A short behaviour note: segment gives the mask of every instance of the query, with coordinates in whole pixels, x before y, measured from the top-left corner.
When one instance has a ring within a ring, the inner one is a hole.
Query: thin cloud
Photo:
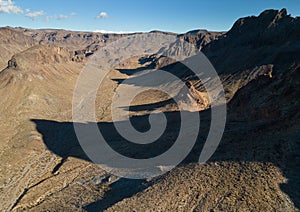
[[[0,13],[7,13],[22,14],[23,12],[23,11],[20,7],[16,6],[14,2],[11,0],[4,1],[6,0],[4,0],[0,0]]]
[[[38,11],[29,13],[28,12],[25,16],[32,19],[33,20],[34,20],[39,17],[45,15],[45,12],[42,10]]]
[[[98,33],[107,34],[130,34],[135,32],[132,31],[116,31],[102,30],[95,30],[94,32]]]
[[[58,15],[56,18],[56,19],[61,20],[69,18],[69,16],[67,15],[60,14],[62,15]]]
[[[45,19],[46,23],[47,22],[53,17],[51,16],[46,16]]]
[[[46,16],[45,20],[48,21],[51,19],[61,20],[69,18],[73,16],[76,16],[76,13],[73,12],[68,15],[63,14],[51,16]]]
[[[100,14],[96,16],[97,19],[104,18],[108,18],[108,14],[105,12],[100,12]]]

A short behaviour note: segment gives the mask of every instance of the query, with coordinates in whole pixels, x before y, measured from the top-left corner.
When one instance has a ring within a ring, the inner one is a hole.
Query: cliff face
[[[236,75],[240,76],[247,70],[255,70],[256,66],[272,65],[272,69],[259,76],[253,78],[253,82],[244,88],[237,92],[237,96],[230,105],[238,111],[244,111],[239,115],[246,117],[246,116],[258,119],[268,118],[279,119],[283,117],[287,118],[288,114],[297,113],[294,106],[299,104],[295,97],[300,94],[297,85],[299,81],[300,49],[300,18],[295,18],[288,15],[286,9],[280,11],[274,10],[269,10],[262,12],[259,16],[243,18],[239,19],[233,26],[222,38],[207,45],[203,50],[215,66],[217,70],[225,75]],[[294,99],[294,103],[289,104],[291,99]]]

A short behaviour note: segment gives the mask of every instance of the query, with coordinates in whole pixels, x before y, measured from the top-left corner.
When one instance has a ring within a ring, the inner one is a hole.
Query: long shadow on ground
[[[228,120],[223,138],[216,152],[210,160],[213,161],[248,161],[271,162],[281,168],[284,176],[288,179],[287,183],[281,185],[281,189],[290,196],[296,207],[300,207],[300,195],[299,191],[300,179],[298,173],[300,173],[299,159],[300,157],[300,133],[296,131],[282,133],[282,136],[273,136],[274,128],[277,122],[263,121],[240,121]],[[127,141],[117,133],[113,123],[97,123],[100,130],[109,145],[116,151],[131,158],[144,159],[159,155],[168,150],[173,144],[177,137],[180,126],[180,112],[165,113],[168,121],[168,126],[164,134],[155,142],[150,144],[142,145],[137,144]],[[60,122],[45,120],[31,120],[36,124],[36,128],[43,136],[43,140],[50,151],[64,158],[71,156],[90,161],[78,142],[73,126],[73,122]],[[104,198],[85,207],[88,210],[103,210],[113,205],[117,202],[123,199],[131,196],[149,186],[145,181],[141,180],[120,179],[112,184],[111,183],[112,190],[108,192]],[[197,141],[193,149],[190,153],[180,165],[182,165],[192,162],[197,162],[209,129],[210,123],[210,110],[201,114],[201,126]],[[143,132],[149,130],[148,115],[132,117],[131,122],[136,129]]]

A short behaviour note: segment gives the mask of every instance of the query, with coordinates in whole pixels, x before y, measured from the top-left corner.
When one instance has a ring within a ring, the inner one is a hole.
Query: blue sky
[[[35,28],[54,28],[75,30],[92,31],[101,30],[119,32],[147,31],[156,30],[170,31],[179,33],[188,31],[194,29],[206,29],[214,31],[225,31],[229,29],[238,18],[253,15],[257,15],[265,9],[276,9],[287,8],[288,12],[294,16],[300,16],[300,0],[192,0],[188,1],[178,0],[153,0],[149,1],[139,0],[92,0],[88,1],[76,0],[53,0],[49,1],[37,0],[0,0],[0,26],[5,26]]]

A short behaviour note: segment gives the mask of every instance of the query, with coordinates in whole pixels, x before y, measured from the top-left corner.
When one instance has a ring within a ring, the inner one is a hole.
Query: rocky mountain
[[[216,67],[216,68],[223,72],[235,72],[239,70],[244,70],[256,66],[264,64],[283,63],[293,63],[294,61],[299,59],[297,53],[299,46],[299,29],[300,19],[289,16],[286,10],[282,9],[281,11],[271,10],[264,11],[257,17],[240,18],[227,33],[215,42],[212,42],[203,49],[203,51],[209,58]]]
[[[208,132],[211,121],[211,112],[209,104],[200,113],[201,119],[200,132],[193,150],[178,167],[163,175],[152,179],[138,180],[120,178],[104,171],[91,161],[80,146],[74,131],[72,115],[72,102],[73,92],[79,75],[94,53],[109,43],[126,36],[122,35],[60,30],[36,30],[20,28],[0,28],[1,71],[0,76],[0,117],[2,121],[0,131],[0,209],[4,211],[58,211],[62,210],[69,211],[191,211],[295,211],[300,208],[299,177],[300,123],[299,103],[300,87],[300,19],[292,17],[284,10],[266,10],[259,15],[239,19],[228,32],[209,32],[201,29],[175,36],[180,40],[189,42],[206,55],[217,71],[224,87],[227,104],[227,121],[225,131],[217,150],[207,163],[199,164],[198,159]],[[134,73],[145,74],[149,68],[158,68],[174,74],[184,81],[189,81],[204,99],[208,97],[201,81],[194,76],[188,68],[166,56],[158,54],[138,55],[122,62],[107,75],[96,95],[96,111],[97,125],[103,132],[111,146],[123,154],[133,157],[144,158],[160,154],[171,147],[178,133],[180,121],[178,107],[166,93],[153,90],[139,94],[130,105],[131,122],[138,130],[145,131],[149,129],[148,119],[151,112],[158,110],[165,112],[169,124],[167,130],[157,142],[142,147],[125,142],[116,132],[112,122],[111,111],[112,96],[122,80],[131,78]],[[192,55],[193,51],[177,41],[166,48],[160,50],[171,56],[180,52],[187,56]],[[124,89],[134,85],[122,85]],[[165,32],[152,31],[156,34]]]
[[[225,33],[223,32],[209,32],[206,30],[195,30],[182,34],[178,35],[178,38],[190,43],[196,46],[200,50],[209,43],[214,40],[216,40]]]

